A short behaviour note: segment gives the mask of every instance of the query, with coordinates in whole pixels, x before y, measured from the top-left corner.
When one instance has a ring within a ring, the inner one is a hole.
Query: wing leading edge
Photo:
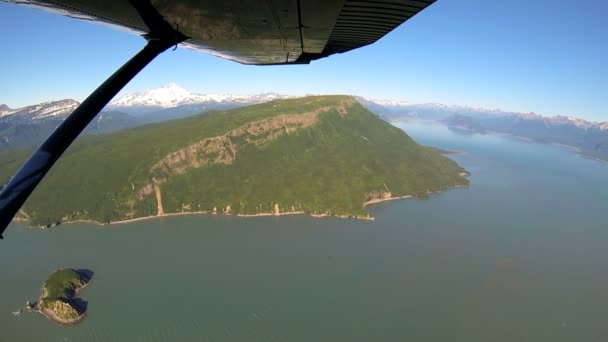
[[[307,64],[313,60],[348,51],[373,43],[436,1],[433,0],[223,0],[151,0],[152,4],[165,20],[190,39],[181,45],[244,64]],[[56,11],[71,17],[114,25],[138,34],[147,33],[148,28],[127,0],[7,0],[16,3],[36,6]]]

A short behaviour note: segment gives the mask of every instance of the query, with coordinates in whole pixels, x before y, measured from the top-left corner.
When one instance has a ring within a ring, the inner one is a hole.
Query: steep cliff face
[[[262,146],[271,142],[283,135],[290,134],[313,125],[318,121],[319,115],[336,109],[342,116],[346,115],[348,106],[353,105],[354,99],[342,100],[338,105],[323,107],[313,111],[296,114],[284,114],[273,117],[251,122],[229,131],[223,135],[207,138],[170,153],[154,164],[150,171],[150,180],[138,193],[138,201],[158,189],[158,185],[167,182],[170,177],[183,174],[191,169],[195,169],[210,165],[231,165],[237,157],[237,151],[247,145]]]

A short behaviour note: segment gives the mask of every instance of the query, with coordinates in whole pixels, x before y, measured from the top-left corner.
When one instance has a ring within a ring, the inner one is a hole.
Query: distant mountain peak
[[[121,97],[111,102],[108,107],[113,108],[125,109],[130,108],[145,108],[164,109],[187,105],[218,104],[243,105],[254,104],[282,98],[287,98],[288,96],[278,94],[273,92],[250,95],[216,94],[202,94],[194,93],[172,82],[165,85],[159,88],[128,94]]]
[[[191,93],[190,92],[174,83],[170,83],[159,88],[125,95],[111,102],[109,107],[121,107],[144,106],[153,106],[167,108],[181,104],[191,103],[196,101],[196,95]]]
[[[371,101],[377,104],[384,106],[405,106],[410,104],[409,102],[404,100],[384,99],[371,99],[368,101]]]

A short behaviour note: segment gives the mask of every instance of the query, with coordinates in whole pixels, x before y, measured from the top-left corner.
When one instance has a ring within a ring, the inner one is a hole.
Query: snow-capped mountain
[[[368,99],[368,101],[373,102],[376,104],[383,106],[390,107],[406,106],[410,104],[408,101],[401,100],[385,99]]]
[[[126,107],[149,106],[165,108],[169,108],[187,104],[194,104],[217,99],[212,95],[204,95],[194,94],[180,87],[173,83],[169,84],[160,88],[125,95],[113,101],[109,105],[109,107]]]
[[[556,125],[571,125],[575,126],[579,128],[587,129],[594,128],[601,128],[602,123],[596,123],[588,121],[574,117],[568,116],[562,116],[558,115],[553,117],[545,117],[544,120],[549,123]]]
[[[213,110],[224,110],[289,97],[274,93],[266,93],[250,95],[210,94],[199,94],[193,93],[173,83],[160,88],[126,95],[111,102],[89,125],[82,134],[100,134],[107,133],[152,122],[157,122],[184,117]],[[7,149],[34,146],[40,143],[70,114],[76,109],[79,103],[71,99],[47,102],[15,109],[0,103],[0,151]]]
[[[65,99],[65,100],[46,102],[17,109],[12,109],[5,105],[0,105],[0,122],[17,122],[21,123],[52,118],[66,118],[79,104],[78,102],[70,99]]]
[[[0,116],[2,116],[7,113],[13,111],[11,108],[4,104],[0,104]]]
[[[200,105],[228,105],[231,107],[241,106],[265,102],[282,98],[288,98],[288,96],[282,95],[275,93],[266,93],[250,95],[218,94],[201,94],[193,93],[173,83],[170,83],[160,88],[125,95],[111,102],[107,107],[111,109],[118,109],[126,111],[133,114],[143,114],[156,111],[183,106],[191,106],[196,105],[202,108]]]

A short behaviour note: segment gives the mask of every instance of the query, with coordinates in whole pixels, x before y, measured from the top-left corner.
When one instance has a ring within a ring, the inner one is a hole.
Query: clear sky
[[[373,45],[301,66],[246,66],[186,49],[166,52],[154,61],[124,89],[122,93],[150,89],[174,82],[194,92],[207,93],[239,93],[276,92],[286,94],[328,93],[355,94],[373,98],[406,100],[413,103],[436,102],[554,115],[571,115],[598,121],[608,121],[608,0],[565,0],[440,0]],[[15,108],[44,101],[72,98],[81,101],[146,43],[143,39],[129,33],[31,8],[0,2],[0,102]]]

